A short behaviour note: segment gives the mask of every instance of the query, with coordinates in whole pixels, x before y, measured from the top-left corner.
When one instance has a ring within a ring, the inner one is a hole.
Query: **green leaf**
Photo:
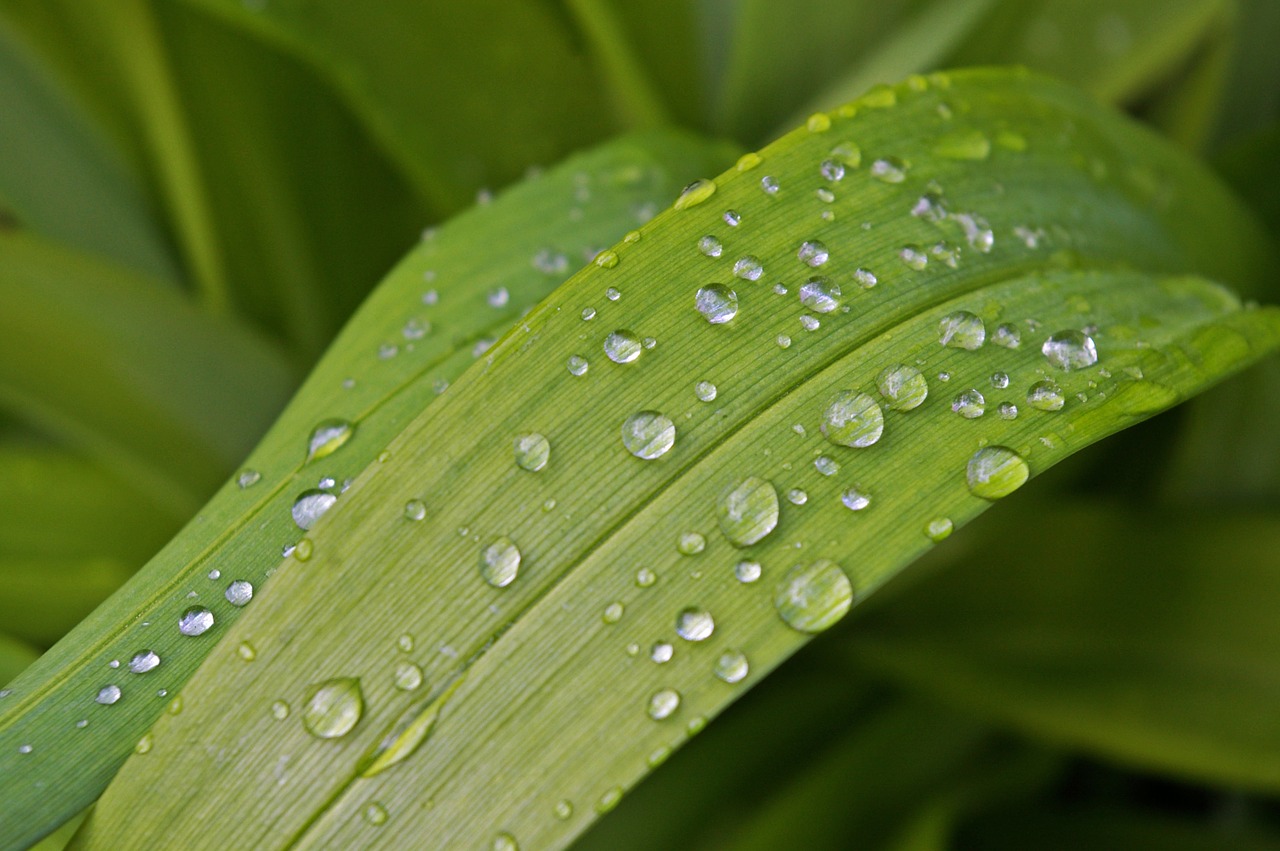
[[[1280,343],[1280,313],[1246,308],[1219,286],[1169,271],[1249,278],[1261,269],[1255,230],[1206,174],[1157,140],[1061,84],[1015,72],[961,72],[886,89],[778,141],[716,180],[693,183],[669,210],[554,292],[388,444],[384,462],[369,468],[255,602],[183,690],[181,711],[159,719],[149,752],[127,762],[80,833],[83,848],[197,841],[203,813],[237,812],[218,841],[247,847],[479,845],[506,831],[527,847],[562,847],[710,717],[943,536],[1063,457],[1243,367]],[[974,421],[951,412],[953,396],[986,387],[993,413]],[[1029,387],[1052,378],[1066,401],[1057,412],[1026,404]],[[674,641],[674,659],[654,665],[641,650]],[[919,367],[930,396],[915,409],[918,383],[894,365]],[[843,180],[822,164],[836,147],[846,164]],[[1004,401],[1022,408],[1017,418],[995,414]],[[994,341],[979,347],[978,322]]]
[[[961,832],[950,847],[964,851],[1020,851],[1029,847],[1042,851],[1094,851],[1101,848],[1159,849],[1163,851],[1218,851],[1229,848],[1233,851],[1280,851],[1280,836],[1263,825],[1238,824],[1227,818],[1197,821],[1187,817],[1151,814],[1111,807],[1042,807],[1030,809],[1022,807],[1008,810],[998,809],[983,818],[976,819]]]
[[[24,642],[0,633],[0,684],[7,683],[15,677],[36,660],[39,655],[37,650]]]
[[[93,801],[121,762],[240,611],[223,596],[232,581],[247,581],[257,588],[279,567],[281,547],[292,547],[301,533],[290,511],[299,495],[323,487],[332,495],[380,454],[392,437],[524,312],[576,267],[648,217],[694,175],[723,167],[735,152],[670,132],[617,141],[568,162],[457,218],[414,249],[367,302],[233,481],[227,482],[197,518],[132,581],[19,680],[0,712],[0,847],[21,847]],[[217,618],[213,632],[199,639],[178,634],[181,613],[196,603],[209,607]],[[161,666],[140,676],[104,668],[111,659],[127,661],[146,648],[160,655]],[[336,440],[307,456],[313,428],[325,423],[351,423],[345,444]],[[125,692],[118,705],[99,706],[92,699],[109,680]],[[34,742],[33,754],[19,755],[15,748]],[[74,727],[84,717],[94,722],[82,732]],[[598,304],[610,303],[602,289]]]
[[[1059,500],[1051,508],[1042,504],[985,527],[985,534],[968,543],[968,558],[864,618],[848,635],[848,653],[866,666],[1033,734],[1120,761],[1210,782],[1273,791],[1280,788],[1280,736],[1272,719],[1280,691],[1280,632],[1266,607],[1258,604],[1280,592],[1273,553],[1280,544],[1280,526],[1267,515],[1206,516],[1203,510],[1158,513],[1111,505],[1081,505]]]

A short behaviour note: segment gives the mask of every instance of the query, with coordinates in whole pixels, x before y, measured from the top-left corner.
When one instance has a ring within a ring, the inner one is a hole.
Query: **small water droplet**
[[[277,700],[272,703],[270,710],[273,718],[278,721],[286,720],[290,713],[290,708],[287,702],[281,700]]]
[[[679,692],[673,689],[662,689],[651,696],[648,705],[648,716],[654,720],[663,720],[669,717],[678,709],[681,699]]]
[[[310,539],[304,537],[293,547],[289,548],[296,561],[305,562],[310,559],[313,552],[313,545]],[[286,553],[286,557],[290,554],[291,553]]]
[[[586,307],[581,312],[581,319],[585,322],[593,320],[597,316],[596,310],[592,307]]]
[[[776,178],[772,176],[765,176],[760,179],[760,184],[762,191],[769,195],[776,196],[780,190],[780,185]]]
[[[29,744],[23,744],[18,746],[17,752],[24,755],[29,754],[33,752],[33,746]]]
[[[855,487],[847,488],[842,494],[841,499],[842,504],[851,511],[859,512],[865,509],[871,504],[870,496]]]
[[[302,714],[303,727],[313,736],[323,739],[339,738],[351,731],[360,720],[364,709],[364,700],[359,679],[347,677],[327,680],[313,686],[309,689]]]
[[[859,268],[854,271],[853,276],[854,281],[865,290],[877,286],[878,280],[874,274],[865,268]]]
[[[827,132],[831,126],[831,119],[826,113],[816,113],[807,118],[806,127],[810,133],[820,133]]]
[[[377,802],[371,802],[364,807],[362,813],[364,820],[369,824],[373,826],[382,826],[388,819],[388,812],[384,806]]]
[[[618,623],[622,618],[625,612],[625,606],[620,602],[616,601],[607,605],[602,614],[602,622],[610,625]]]
[[[884,183],[893,184],[902,183],[905,179],[908,168],[907,164],[897,157],[890,156],[874,160],[869,169],[869,174],[874,178]]]
[[[1030,471],[1025,460],[1014,450],[1001,446],[988,446],[980,449],[972,456],[967,466],[966,477],[970,492],[983,499],[994,500],[1007,496],[1023,485],[1029,477]]]
[[[965,160],[984,160],[989,156],[991,148],[990,140],[980,131],[976,129],[968,129],[950,132],[938,138],[933,145],[933,152],[937,155],[948,159]]]
[[[744,679],[749,673],[749,663],[747,657],[740,650],[728,649],[721,653],[717,659],[713,668],[715,676],[725,682],[731,684],[737,683]]]
[[[1003,402],[998,407],[998,414],[1002,419],[1009,420],[1017,419],[1018,414],[1018,409],[1016,405],[1010,402]]]
[[[598,267],[605,269],[613,269],[619,264],[619,255],[614,251],[609,249],[605,249],[596,254],[593,262]]]
[[[823,178],[832,183],[837,183],[843,180],[846,172],[845,165],[840,161],[833,159],[826,159],[820,164],[819,171]]]
[[[496,835],[491,845],[490,851],[520,851],[519,846],[513,835],[503,832]]]
[[[709,235],[705,235],[699,239],[698,246],[699,251],[708,257],[717,258],[721,256],[723,251],[722,243],[715,236]]]
[[[148,732],[141,737],[135,745],[134,749],[134,753],[141,755],[145,755],[151,751],[154,743],[154,739],[152,734]]]
[[[621,429],[621,435],[624,446],[635,457],[647,460],[654,460],[666,454],[674,446],[676,432],[674,424],[669,418],[656,411],[641,411],[629,416],[624,422]]]
[[[723,535],[733,546],[741,548],[756,544],[773,531],[777,524],[779,513],[779,503],[775,488],[769,481],[752,476],[728,487],[721,494],[717,504],[717,519]]]
[[[763,274],[763,266],[760,260],[753,255],[746,255],[736,260],[733,269],[733,274],[739,278],[751,281],[757,281]]]
[[[762,567],[759,562],[745,560],[737,563],[734,568],[735,577],[741,584],[751,584],[758,581],[762,573]]]
[[[310,489],[300,494],[295,500],[291,509],[293,519],[298,528],[304,531],[310,530],[314,525],[337,501],[337,495],[318,489]]]
[[[606,299],[612,302],[618,301],[621,296],[620,291],[616,288],[610,287],[606,289],[605,294]]]
[[[850,141],[846,141],[836,145],[831,149],[830,154],[831,159],[838,161],[848,167],[855,168],[859,167],[861,160],[861,150],[858,145]]]
[[[730,227],[737,227],[741,222],[741,215],[737,212],[733,210],[726,210],[722,217],[723,221]]]
[[[637,571],[635,578],[635,583],[638,587],[645,588],[650,587],[656,583],[657,577],[653,570],[646,568],[642,568]]]
[[[899,252],[899,259],[909,268],[915,271],[922,271],[927,267],[928,261],[928,255],[917,245],[911,244],[903,247]]]
[[[508,537],[500,537],[481,550],[480,569],[482,578],[490,585],[496,588],[502,588],[508,586],[516,579],[521,561],[521,554],[515,544]]]
[[[715,325],[727,323],[736,316],[738,308],[738,297],[735,291],[723,284],[710,284],[698,289],[695,296],[695,306],[698,312],[711,324]]]
[[[868,394],[842,390],[828,406],[824,414],[821,429],[828,441],[841,446],[863,448],[873,445],[880,439],[884,428],[883,412],[879,406]]]
[[[677,550],[683,555],[697,555],[704,551],[706,544],[706,540],[704,536],[697,532],[684,532],[677,538]]]
[[[788,491],[787,496],[788,501],[797,506],[801,506],[807,503],[808,499],[807,492],[799,488],[793,488]]]
[[[818,472],[825,476],[830,476],[836,474],[840,468],[838,462],[829,456],[821,455],[814,460],[814,465]]]
[[[695,394],[700,401],[707,402],[711,402],[715,400],[717,395],[717,388],[715,384],[706,380],[698,382],[695,386]]]
[[[254,592],[253,586],[250,582],[243,580],[236,580],[229,584],[224,593],[225,598],[233,605],[238,607],[242,607],[246,605],[252,600]]]
[[[920,406],[926,400],[928,393],[927,380],[919,370],[903,364],[886,367],[877,378],[877,388],[890,409],[900,411],[912,410]]]
[[[848,577],[839,565],[831,560],[821,559],[807,565],[795,565],[779,583],[775,591],[774,606],[781,619],[789,626],[797,631],[809,633],[821,632],[839,621],[849,610],[853,601],[853,587]]]
[[[247,662],[250,662],[256,659],[256,650],[250,642],[245,641],[240,643],[237,649],[237,654],[239,658]]]
[[[775,343],[781,348],[785,349],[789,348],[792,343],[790,336],[785,334],[781,334],[776,337]]]
[[[201,635],[213,626],[215,619],[213,613],[208,609],[202,606],[193,606],[184,611],[179,620],[179,630],[183,635],[192,637]]]
[[[415,646],[415,639],[413,635],[406,632],[397,638],[397,646],[400,651],[407,653],[412,652]]]
[[[580,356],[575,355],[569,357],[566,362],[566,367],[571,374],[575,376],[581,376],[587,373],[589,366],[588,361]]]
[[[564,799],[556,803],[553,810],[554,816],[559,820],[563,821],[569,819],[575,810],[571,801]]]
[[[797,252],[797,256],[801,263],[814,268],[821,266],[829,260],[829,251],[823,242],[816,240],[807,240],[801,244]]]
[[[307,452],[307,458],[308,462],[326,457],[334,453],[347,443],[354,434],[355,426],[347,420],[334,418],[322,421],[314,427],[308,439]]]
[[[611,811],[616,807],[623,797],[623,788],[615,786],[603,793],[597,803],[595,808],[598,813],[603,814]]]
[[[1064,371],[1070,371],[1093,366],[1099,359],[1095,343],[1092,337],[1079,330],[1064,330],[1051,335],[1042,346],[1042,354],[1050,364]]]
[[[998,389],[1004,389],[1008,387],[1009,383],[1009,377],[1007,373],[1001,372],[996,372],[991,375],[989,380],[992,387]]]
[[[985,411],[985,399],[982,393],[976,389],[970,389],[956,396],[951,404],[952,411],[967,419],[974,419],[982,416]]]
[[[634,333],[626,329],[618,329],[608,334],[605,339],[603,345],[604,352],[611,361],[618,364],[630,363],[638,359],[642,352],[640,340]]]
[[[685,187],[672,205],[675,210],[682,210],[690,208],[702,203],[709,199],[716,192],[716,185],[711,179],[698,179]]]
[[[244,469],[238,475],[236,480],[237,484],[240,489],[246,489],[253,486],[261,479],[261,475],[258,471],[251,469]]]
[[[113,684],[102,687],[98,692],[94,700],[99,704],[104,705],[112,705],[118,702],[122,695],[121,689],[116,685]]]
[[[414,498],[407,501],[404,507],[404,515],[406,519],[416,522],[424,519],[426,515],[427,511],[425,504],[422,500]]]
[[[394,676],[394,686],[398,689],[404,691],[411,691],[420,687],[423,682],[423,670],[417,665],[410,662],[402,662],[397,665]]]
[[[136,674],[141,674],[149,672],[153,670],[161,664],[161,659],[156,653],[148,649],[140,651],[131,658],[128,664],[129,670]]]
[[[535,472],[542,470],[548,463],[550,451],[549,441],[539,433],[527,433],[518,435],[514,441],[514,455],[517,466],[526,471]]]
[[[667,642],[657,642],[652,647],[650,653],[650,659],[657,664],[664,664],[670,661],[674,653],[674,646]]]
[[[676,616],[676,631],[679,636],[687,641],[696,642],[704,641],[711,636],[715,628],[714,620],[710,612],[705,609],[690,606],[683,609]]]
[[[817,313],[826,314],[835,311],[839,306],[841,294],[840,286],[824,276],[815,276],[810,278],[800,287],[799,294],[801,304]]]
[[[939,343],[946,347],[955,348],[972,351],[982,347],[986,337],[985,325],[982,319],[969,311],[961,310],[948,314],[939,321]]]
[[[1046,379],[1034,383],[1029,389],[1026,396],[1027,404],[1038,410],[1047,411],[1057,411],[1062,409],[1065,403],[1065,396],[1061,388],[1053,381]]]

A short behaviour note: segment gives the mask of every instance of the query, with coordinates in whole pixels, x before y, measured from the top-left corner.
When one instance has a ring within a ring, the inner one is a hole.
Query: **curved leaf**
[[[833,116],[820,116],[717,180],[694,183],[669,211],[555,292],[389,444],[386,455],[353,484],[343,509],[321,524],[185,687],[180,711],[157,723],[148,753],[129,760],[80,833],[81,847],[209,841],[207,818],[235,811],[215,841],[257,847],[476,846],[506,831],[527,847],[561,847],[742,691],[956,526],[1080,447],[1155,413],[1261,356],[1280,342],[1280,313],[1246,308],[1220,287],[1173,271],[1247,278],[1257,273],[1256,231],[1209,178],[1160,142],[1060,84],[1014,72],[961,72],[877,91]],[[918,367],[930,395],[913,408],[881,371],[897,365]],[[952,413],[953,396],[981,386],[990,390],[991,414],[975,420]],[[1034,383],[1060,384],[1065,407],[1044,411],[1026,401]],[[654,642],[675,642],[674,659],[657,665],[640,653]],[[735,561],[763,564],[761,582],[735,579]]]
[[[671,197],[692,174],[721,166],[733,156],[727,148],[667,132],[613,142],[509,191],[491,204],[477,207],[426,238],[393,272],[357,315],[247,462],[247,468],[225,485],[195,520],[128,584],[14,684],[0,712],[0,847],[22,847],[90,803],[182,684],[240,612],[224,595],[232,581],[246,581],[258,589],[279,564],[282,546],[290,550],[301,534],[290,509],[307,490],[337,496],[350,478],[375,459],[398,430],[427,405],[509,325],[579,264],[653,214],[659,200]],[[180,615],[195,603],[210,607],[217,619],[212,633],[199,641],[177,633]],[[308,453],[309,435],[323,422],[352,425],[339,453]],[[145,648],[160,656],[160,667],[137,676],[103,666],[128,660]],[[93,697],[119,675],[124,694],[118,705],[98,706]],[[245,416],[229,403],[227,416]],[[18,753],[23,744],[33,744],[32,754]],[[76,722],[92,718],[92,723],[80,730]]]

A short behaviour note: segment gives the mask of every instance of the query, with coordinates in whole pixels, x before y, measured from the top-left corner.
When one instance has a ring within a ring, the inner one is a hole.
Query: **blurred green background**
[[[670,124],[751,148],[878,83],[941,67],[1021,63],[1061,77],[1138,117],[1214,166],[1275,234],[1280,230],[1280,6],[1270,0],[444,0],[0,0],[0,481],[0,684],[12,678],[147,560],[236,468],[353,309],[423,230],[538,167],[625,132]],[[1020,510],[987,515],[836,634],[820,641],[741,702],[582,841],[586,847],[783,847],[782,826],[809,825],[806,848],[1280,848],[1280,723],[1280,631],[1269,611],[1280,593],[1280,440],[1280,367],[1272,362],[1071,462],[1029,488]],[[1275,302],[1275,285],[1247,296]]]

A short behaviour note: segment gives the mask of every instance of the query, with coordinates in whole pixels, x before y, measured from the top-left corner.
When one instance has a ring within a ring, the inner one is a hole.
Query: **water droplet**
[[[394,676],[394,684],[397,689],[404,691],[411,691],[421,687],[423,680],[423,670],[417,665],[410,662],[402,662],[397,665]]]
[[[613,269],[619,264],[619,256],[614,250],[606,249],[599,252],[595,257],[593,262],[598,267],[605,269]]]
[[[734,568],[734,573],[736,578],[740,583],[749,584],[756,582],[760,577],[762,573],[762,567],[759,562],[745,560],[737,563]]]
[[[723,221],[730,227],[737,227],[741,222],[741,215],[733,210],[726,210],[722,217]]]
[[[981,253],[989,253],[994,245],[994,232],[987,221],[981,217],[971,213],[957,213],[952,215],[952,219],[960,224],[969,245]]]
[[[832,148],[830,152],[830,157],[848,167],[857,168],[861,162],[861,151],[859,146],[850,141],[845,141]]]
[[[698,642],[705,640],[711,636],[715,628],[714,620],[709,611],[698,607],[686,607],[679,612],[676,618],[676,631],[679,636],[687,641]]]
[[[29,744],[23,744],[18,746],[17,750],[19,754],[27,755],[33,752],[33,747]]]
[[[754,545],[774,530],[777,524],[779,513],[779,503],[775,488],[769,481],[753,476],[732,485],[722,492],[717,504],[717,519],[723,535],[734,546],[739,548]]]
[[[833,444],[849,447],[865,448],[876,443],[883,433],[884,422],[882,409],[868,394],[842,390],[829,405],[824,413],[821,429],[825,437]]]
[[[572,803],[568,799],[564,799],[556,803],[553,812],[557,819],[563,821],[568,819],[572,816],[574,809]]]
[[[303,726],[313,736],[323,739],[339,738],[351,731],[360,720],[365,705],[359,679],[347,677],[327,680],[311,687],[307,695],[302,715]]]
[[[854,281],[860,286],[865,289],[869,289],[877,285],[878,280],[872,272],[863,268],[859,268],[854,271],[853,276]]]
[[[744,679],[749,673],[749,662],[744,653],[735,649],[728,649],[721,653],[715,663],[713,670],[716,677],[729,684],[737,683]]]
[[[669,717],[678,709],[681,699],[679,692],[673,689],[662,689],[651,696],[648,705],[648,716],[654,720],[663,720]]]
[[[652,647],[650,653],[650,659],[657,664],[664,664],[672,659],[674,652],[674,648],[670,643],[664,642],[657,642]]]
[[[1007,496],[1023,485],[1029,477],[1030,471],[1024,459],[1013,450],[1002,446],[988,446],[980,449],[972,456],[967,466],[967,482],[971,493],[984,499],[993,500]]]
[[[751,281],[757,281],[763,274],[763,267],[761,261],[756,257],[752,255],[747,255],[738,259],[735,263],[733,269],[733,274],[739,278]]]
[[[596,310],[592,307],[586,307],[581,312],[581,318],[584,322],[593,320],[596,316]]]
[[[967,419],[974,419],[982,416],[985,411],[985,399],[982,393],[976,389],[970,389],[956,396],[951,404],[952,411]]]
[[[411,521],[420,521],[424,519],[427,512],[425,504],[422,500],[414,498],[407,501],[404,507],[404,516]]]
[[[502,832],[495,837],[491,845],[491,851],[520,851],[519,846],[516,840],[510,833]]]
[[[1004,389],[1008,387],[1009,381],[1009,377],[1007,373],[1001,372],[994,372],[989,379],[992,387],[998,389]]]
[[[148,732],[141,737],[135,745],[134,749],[134,753],[141,755],[145,755],[151,751],[154,743],[154,739],[152,734]]]
[[[705,549],[706,541],[704,536],[697,532],[684,532],[678,537],[677,544],[677,551],[684,555],[695,555],[701,553]]]
[[[1009,420],[1017,419],[1018,409],[1016,405],[1010,402],[1003,402],[998,407],[998,414],[1002,419]]]
[[[891,156],[874,160],[869,168],[869,172],[872,177],[884,183],[893,184],[902,183],[905,179],[908,167],[901,159]]]
[[[817,240],[808,240],[803,242],[797,252],[798,259],[805,265],[816,268],[826,263],[829,258],[829,252],[825,244]]]
[[[1080,330],[1063,330],[1052,335],[1043,343],[1041,352],[1050,364],[1064,371],[1070,371],[1093,366],[1099,359],[1094,339]]]
[[[94,698],[96,702],[102,705],[112,705],[119,701],[122,695],[121,689],[117,686],[113,684],[102,687]]]
[[[991,148],[990,140],[980,131],[975,129],[955,131],[945,134],[936,140],[933,146],[933,152],[937,155],[948,159],[965,160],[984,160],[989,156]]]
[[[270,710],[273,718],[278,721],[284,720],[289,716],[290,710],[288,703],[282,700],[277,700],[272,703]]]
[[[837,160],[833,159],[825,159],[820,165],[819,172],[828,182],[837,183],[843,180],[846,172],[845,165]]]
[[[797,506],[801,506],[807,503],[808,499],[808,495],[803,489],[793,488],[788,491],[787,496],[788,501]]]
[[[622,618],[625,612],[625,606],[620,602],[616,601],[606,606],[602,614],[602,622],[610,625],[618,623]]]
[[[575,376],[581,376],[587,373],[589,366],[588,361],[580,356],[575,355],[569,357],[566,362],[566,367],[571,374]]]
[[[240,489],[246,489],[253,486],[262,478],[258,471],[251,469],[244,469],[238,475],[236,480],[237,484]]]
[[[637,571],[635,578],[635,583],[638,587],[645,588],[651,587],[656,582],[657,578],[656,574],[650,568],[642,568]]]
[[[899,259],[909,268],[915,271],[922,271],[927,267],[928,261],[928,255],[917,245],[905,245],[899,252]]]
[[[684,210],[695,206],[704,202],[716,192],[716,185],[712,180],[704,179],[698,179],[685,187],[673,204],[674,210]]]
[[[606,288],[605,295],[606,299],[614,302],[618,301],[621,296],[621,294],[619,290],[613,287]]]
[[[839,621],[849,610],[853,601],[853,587],[848,577],[837,563],[825,558],[808,565],[795,565],[777,585],[774,597],[775,609],[786,624],[797,631],[809,633],[821,632]]]
[[[246,641],[240,644],[237,649],[237,654],[239,658],[247,662],[253,661],[256,657],[256,650],[250,642]]]
[[[810,133],[820,133],[827,132],[831,126],[831,119],[826,113],[816,113],[807,118],[806,127]]]
[[[347,420],[339,419],[329,419],[321,422],[314,427],[308,439],[307,458],[308,462],[326,457],[334,453],[348,442],[354,434],[355,426]]]
[[[700,401],[707,402],[711,402],[715,400],[717,395],[717,386],[711,382],[703,380],[698,382],[695,386],[695,394]]]
[[[519,434],[514,441],[514,455],[517,466],[526,471],[535,472],[542,470],[549,461],[550,445],[546,438],[538,433]]]
[[[204,633],[213,626],[215,620],[212,611],[202,606],[193,606],[184,611],[179,620],[179,631],[186,636],[198,636]]]
[[[887,367],[879,374],[877,381],[878,390],[890,409],[900,411],[912,410],[920,406],[928,396],[928,381],[919,370],[903,364]]]
[[[303,531],[310,530],[314,525],[334,504],[337,500],[337,495],[316,489],[312,489],[303,492],[296,499],[292,507],[291,511],[294,522]]]
[[[1065,396],[1062,390],[1055,382],[1046,379],[1037,382],[1029,388],[1026,399],[1029,406],[1044,411],[1057,411],[1062,409],[1065,403]]]
[[[826,455],[820,455],[814,461],[814,465],[818,472],[825,476],[830,476],[836,474],[840,468],[838,462]]]
[[[776,196],[780,189],[780,185],[776,178],[771,176],[765,176],[760,179],[760,184],[762,191],[771,196]]]
[[[141,674],[149,672],[153,670],[160,665],[161,661],[160,657],[154,652],[148,649],[140,651],[133,656],[128,663],[129,670],[136,674]]]
[[[398,649],[405,653],[412,652],[415,646],[415,641],[414,636],[408,633],[405,633],[398,637],[397,642]]]
[[[841,497],[841,501],[844,506],[850,510],[855,512],[864,510],[871,504],[870,496],[864,493],[854,486],[844,491]]]
[[[486,297],[486,301],[490,307],[497,309],[504,307],[509,303],[509,291],[503,286],[489,292]]]
[[[207,573],[207,578],[212,581],[215,581],[221,577],[221,571],[215,568],[211,570]]]
[[[640,340],[633,332],[625,329],[618,329],[608,334],[604,341],[603,348],[608,358],[614,363],[623,364],[632,362],[639,358],[642,352]]]
[[[490,585],[496,588],[502,588],[508,586],[516,579],[521,561],[521,554],[515,544],[508,537],[499,537],[481,551],[480,570],[482,578]]]
[[[943,346],[971,351],[980,348],[985,341],[986,334],[984,321],[979,317],[968,311],[961,310],[948,314],[939,321],[939,343]]]
[[[736,292],[727,286],[720,284],[710,284],[697,290],[695,298],[695,306],[698,311],[709,323],[714,325],[727,323],[735,317],[738,309],[738,298]]]
[[[790,347],[792,343],[791,337],[785,334],[779,334],[775,341],[778,346],[783,349],[786,349]]]
[[[239,607],[245,606],[252,600],[254,592],[253,586],[250,582],[243,580],[235,580],[226,589],[224,593],[225,598],[233,605]]]
[[[716,258],[721,257],[723,250],[722,242],[712,235],[706,235],[701,237],[698,243],[698,248],[700,252],[709,257]]]
[[[363,818],[369,824],[375,826],[382,826],[388,819],[388,813],[384,806],[377,802],[371,802],[364,807],[363,812]]]
[[[303,538],[293,547],[288,548],[292,553],[286,553],[286,557],[290,554],[292,554],[297,561],[304,562],[309,560],[313,551],[313,545],[310,539]]]
[[[807,282],[801,285],[799,292],[800,301],[804,306],[817,313],[824,314],[833,312],[838,308],[841,291],[838,285],[827,278],[822,276],[809,277]]]
[[[623,446],[635,457],[647,460],[657,459],[667,453],[674,446],[676,432],[674,424],[669,418],[658,412],[645,410],[632,414],[624,421],[621,431]]]

